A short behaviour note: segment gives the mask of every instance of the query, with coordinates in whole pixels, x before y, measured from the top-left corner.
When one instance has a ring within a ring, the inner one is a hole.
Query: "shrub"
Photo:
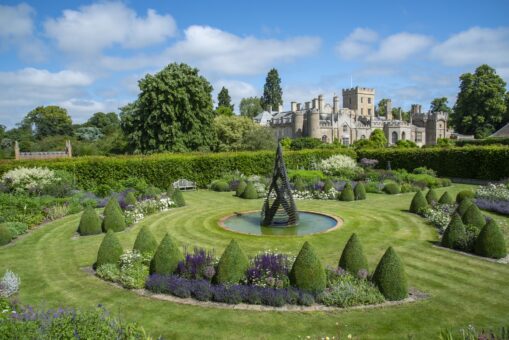
[[[347,307],[359,305],[376,304],[384,301],[384,297],[376,286],[372,283],[366,280],[358,278],[348,273],[344,273],[335,278],[322,293],[318,295],[318,300],[325,305],[330,306],[343,307]]]
[[[339,267],[355,275],[362,269],[368,270],[368,265],[366,257],[364,256],[362,246],[358,237],[354,232],[347,242],[344,248],[341,256],[339,262]]]
[[[466,245],[466,232],[465,227],[462,222],[461,217],[455,212],[442,237],[441,244],[442,246],[453,249],[464,250]]]
[[[399,194],[401,190],[399,184],[395,183],[387,183],[384,187],[384,192],[387,192],[385,193],[393,195],[395,194]]]
[[[136,197],[133,191],[129,191],[126,196],[125,199],[125,203],[128,205],[134,206],[137,202],[137,201]]]
[[[469,190],[465,190],[458,192],[456,197],[456,201],[458,204],[462,202],[465,198],[473,199],[475,197],[475,193],[473,191]]]
[[[193,253],[186,252],[184,256],[184,260],[179,262],[177,269],[177,274],[181,277],[194,280],[201,279],[205,279],[209,281],[213,278],[215,274],[215,270],[214,266],[216,262],[216,257],[215,259],[214,253],[201,248],[195,248]]]
[[[454,200],[452,196],[447,191],[443,193],[443,194],[438,201],[439,204],[454,204],[455,201]]]
[[[425,167],[418,167],[412,170],[414,171],[411,171],[415,174],[424,174],[429,175],[435,177],[436,177],[436,171],[432,170],[434,169],[429,169]]]
[[[408,293],[407,283],[402,262],[398,255],[392,247],[389,247],[381,259],[373,275],[372,280],[386,299],[393,301],[397,300],[401,300],[407,297]]]
[[[335,187],[331,179],[327,178],[324,183],[322,190],[324,192],[328,192]]]
[[[474,250],[476,254],[481,256],[493,258],[497,259],[505,257],[507,254],[507,250],[505,241],[504,236],[496,222],[492,219],[483,227],[475,242]]]
[[[13,237],[13,236],[9,228],[4,224],[0,225],[0,246],[6,245],[6,244],[10,243]]]
[[[420,214],[423,210],[427,208],[428,204],[422,192],[423,191],[417,191],[412,200],[409,211],[416,214]]]
[[[298,304],[304,306],[310,306],[314,304],[315,303],[315,299],[313,295],[308,293],[301,293],[299,296],[298,300]]]
[[[83,236],[88,235],[93,235],[102,233],[101,225],[101,221],[99,217],[94,208],[88,206],[83,213],[81,217],[78,229],[78,233]]]
[[[98,251],[97,260],[94,266],[97,268],[105,264],[109,263],[117,265],[121,255],[123,254],[123,249],[118,239],[114,233],[113,230],[109,230],[106,234],[102,241]]]
[[[301,289],[314,292],[321,291],[326,287],[326,275],[322,263],[315,253],[311,245],[306,241],[302,247],[294,263],[289,276],[292,284]]]
[[[108,202],[104,210],[104,218],[102,224],[102,228],[104,232],[108,232],[110,230],[115,231],[113,232],[123,231],[126,227],[125,219],[121,209],[116,198],[111,198]]]
[[[0,279],[0,297],[6,298],[11,296],[15,294],[19,291],[19,288],[21,281],[18,275],[17,275],[8,269],[4,272],[4,276]]]
[[[143,226],[140,230],[138,234],[133,247],[133,251],[136,250],[142,254],[154,254],[158,246],[158,244],[156,239],[150,230],[148,226]]]
[[[463,223],[467,225],[472,225],[480,229],[486,224],[486,220],[484,216],[481,212],[479,208],[474,204],[472,204],[466,211],[462,218]]]
[[[429,205],[431,205],[436,204],[439,200],[438,196],[436,192],[432,187],[427,193],[426,196],[426,200]]]
[[[232,240],[227,247],[223,253],[218,263],[217,268],[216,274],[213,280],[217,283],[237,283],[244,279],[246,271],[249,266],[249,261],[247,257],[243,252],[235,240]]]
[[[186,205],[186,203],[182,193],[179,189],[175,189],[172,196],[171,195],[171,200],[174,202],[177,207],[182,207]]]
[[[468,198],[464,198],[466,199],[461,200],[457,208],[457,213],[461,216],[463,216],[470,207],[470,206],[474,204],[472,200]]]
[[[241,180],[238,185],[236,189],[236,195],[237,197],[241,197],[247,186],[247,183],[245,181]]]
[[[27,232],[29,226],[25,223],[19,222],[6,222],[1,224],[10,230],[12,238],[15,238]]]
[[[249,182],[246,187],[242,195],[242,198],[247,199],[257,199],[258,197],[258,193],[253,183],[251,182]]]
[[[340,195],[339,196],[339,200],[344,201],[351,201],[355,200],[355,198],[353,190],[351,184],[348,182],[345,186]]]
[[[146,279],[149,273],[148,267],[139,261],[129,266],[121,268],[120,276],[118,280],[121,285],[125,288],[130,289],[139,289],[144,287]]]
[[[213,191],[222,192],[226,192],[230,191],[230,187],[228,183],[226,181],[220,180],[219,180],[212,182],[211,187],[211,188]]]
[[[177,268],[179,261],[183,260],[183,256],[180,250],[174,242],[168,233],[167,233],[157,248],[153,258],[150,265],[150,273],[154,274],[166,275],[174,273]]]
[[[304,191],[306,190],[306,186],[302,178],[303,177],[297,176],[294,181],[294,186],[295,190],[300,191]]]
[[[355,187],[354,190],[354,194],[355,200],[362,200],[366,199],[366,192],[364,184],[362,182],[358,182]]]
[[[362,171],[362,169],[358,167],[356,161],[352,158],[348,156],[340,154],[337,154],[321,161],[318,165],[319,170],[323,171],[327,175],[331,176],[335,176],[349,178]]]
[[[111,263],[107,263],[97,267],[96,271],[96,275],[104,280],[113,282],[117,282],[119,280],[120,276],[120,271],[118,265]]]

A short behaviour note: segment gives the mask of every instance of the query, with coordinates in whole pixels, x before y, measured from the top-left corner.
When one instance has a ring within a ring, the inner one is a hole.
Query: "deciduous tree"
[[[240,111],[240,115],[252,118],[256,116],[263,111],[263,109],[261,103],[261,99],[258,97],[250,97],[246,98],[242,98],[239,107]]]

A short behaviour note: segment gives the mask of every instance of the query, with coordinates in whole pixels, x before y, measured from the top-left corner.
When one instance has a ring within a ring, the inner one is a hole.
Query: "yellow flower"
[[[352,339],[352,335],[350,334],[348,334],[347,338],[350,339]]]

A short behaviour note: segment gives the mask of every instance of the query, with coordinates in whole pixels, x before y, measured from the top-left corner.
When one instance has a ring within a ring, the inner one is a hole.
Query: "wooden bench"
[[[188,180],[186,179],[179,179],[173,183],[173,187],[176,189],[183,190],[183,191],[192,190],[196,190],[196,183]]]

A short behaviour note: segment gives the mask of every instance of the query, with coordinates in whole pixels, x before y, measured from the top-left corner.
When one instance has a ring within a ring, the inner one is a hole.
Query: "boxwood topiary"
[[[327,178],[324,183],[324,185],[322,189],[323,192],[328,192],[335,187],[331,179]]]
[[[114,197],[109,200],[104,210],[104,218],[102,223],[102,227],[103,231],[107,232],[107,231],[111,230],[115,232],[122,231],[126,228],[126,224],[124,216],[116,198]]]
[[[465,248],[466,242],[466,232],[465,227],[463,223],[459,214],[455,213],[454,214],[442,237],[441,245],[448,248],[461,250]]]
[[[351,201],[355,200],[354,192],[350,183],[347,183],[344,188],[341,192],[339,196],[339,200],[342,201]]]
[[[80,222],[78,228],[78,233],[83,236],[88,235],[93,235],[102,233],[101,225],[101,221],[99,217],[94,208],[88,206],[83,213],[81,217]]]
[[[126,196],[125,199],[125,203],[128,205],[134,205],[138,202],[137,201],[136,197],[133,191],[129,191]]]
[[[461,201],[460,202],[456,210],[457,213],[461,216],[463,216],[465,213],[470,207],[470,206],[474,204],[472,200],[468,198],[466,198]]]
[[[175,189],[172,196],[171,195],[171,199],[177,207],[182,207],[186,205],[186,203],[182,193],[179,189]]]
[[[447,191],[443,193],[443,194],[438,201],[439,204],[446,204],[451,205],[449,204],[454,204],[455,202],[452,196]]]
[[[429,189],[426,195],[426,197],[427,203],[431,205],[438,202],[439,200],[438,196],[436,192],[432,187],[431,189]]]
[[[212,181],[211,188],[213,191],[222,192],[226,192],[230,191],[230,187],[228,183],[226,181],[222,180],[217,180],[213,182]]]
[[[258,197],[258,193],[253,183],[249,182],[246,187],[242,195],[242,198],[247,199],[257,199]]]
[[[241,197],[247,186],[247,183],[245,181],[241,180],[238,185],[236,189],[236,195],[237,197]]]
[[[363,269],[368,270],[368,265],[366,257],[364,256],[362,246],[358,237],[354,232],[347,242],[344,248],[341,256],[339,262],[339,267],[347,271],[356,276],[359,270]]]
[[[0,246],[6,245],[7,244],[11,242],[13,236],[9,228],[5,225],[0,225]]]
[[[462,217],[462,220],[464,224],[468,225],[472,225],[480,229],[486,224],[486,220],[484,216],[479,209],[476,204],[471,204]]]
[[[505,257],[507,254],[507,250],[505,241],[504,236],[496,222],[492,219],[483,227],[475,242],[474,250],[476,254],[481,256],[498,259]]]
[[[158,246],[157,240],[150,230],[148,226],[143,226],[139,232],[135,241],[133,248],[133,250],[138,250],[142,254],[154,254]]]
[[[362,182],[358,182],[355,187],[354,190],[354,194],[355,200],[362,200],[366,199],[366,192],[364,184]]]
[[[388,194],[394,195],[395,194],[399,194],[401,190],[401,187],[396,183],[389,183],[384,186],[383,190]]]
[[[303,180],[300,176],[296,176],[294,182],[294,186],[295,190],[300,191],[305,191],[306,189],[306,188],[305,184]]]
[[[420,214],[423,209],[427,208],[428,204],[422,192],[421,190],[417,191],[412,200],[409,211],[416,214]]]
[[[119,265],[118,264],[120,257],[123,253],[123,249],[119,241],[114,232],[110,229],[106,234],[103,239],[99,248],[97,258],[95,265],[96,268],[105,264],[110,263],[115,265]]]
[[[168,275],[173,273],[176,269],[178,265],[179,261],[183,260],[183,256],[179,248],[174,242],[168,233],[164,237],[161,242],[157,248],[150,265],[150,273],[153,274]]]
[[[289,275],[291,284],[303,290],[315,292],[322,291],[326,286],[326,274],[323,266],[320,260],[315,253],[311,245],[306,241],[302,247],[293,265]]]
[[[372,279],[374,283],[379,289],[386,299],[393,301],[405,299],[408,295],[407,283],[402,261],[392,247],[389,247],[381,259],[373,275]]]
[[[221,257],[217,266],[217,271],[215,276],[214,281],[219,284],[228,283],[237,283],[241,281],[245,276],[246,271],[249,266],[249,261],[247,257],[243,252],[235,240],[232,240],[224,251]]]
[[[456,197],[456,203],[460,203],[466,198],[472,199],[475,197],[475,193],[473,191],[469,190],[465,190],[458,192],[458,193]]]

